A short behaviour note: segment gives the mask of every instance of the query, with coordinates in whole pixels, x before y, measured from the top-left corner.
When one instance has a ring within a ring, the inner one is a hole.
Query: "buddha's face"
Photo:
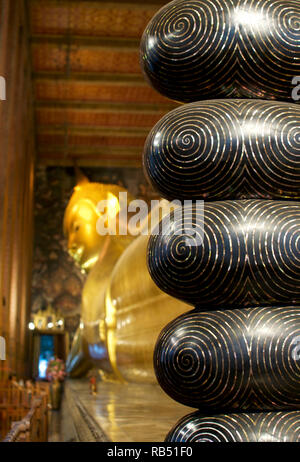
[[[96,228],[98,216],[95,211],[93,206],[84,200],[80,200],[74,207],[70,216],[67,233],[68,237],[68,252],[76,262],[79,265],[84,269],[89,269],[98,258],[99,253],[101,246],[102,237],[97,233]]]
[[[119,204],[117,196],[111,193],[105,186],[95,183],[88,183],[88,185],[79,186],[75,188],[75,191],[69,203],[65,213],[64,224],[64,230],[68,240],[68,252],[79,266],[84,270],[87,271],[96,263],[107,241],[110,236],[101,234],[97,228],[98,219],[106,219],[106,227],[109,227],[109,219],[115,218],[119,211]],[[108,207],[102,212],[98,210],[97,205],[101,200],[107,201]],[[94,192],[92,189],[94,184]]]

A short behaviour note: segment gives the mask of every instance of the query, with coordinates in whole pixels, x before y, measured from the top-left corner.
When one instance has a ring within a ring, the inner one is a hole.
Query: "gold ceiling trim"
[[[58,81],[72,81],[86,83],[90,82],[95,83],[112,85],[114,84],[128,86],[138,86],[146,88],[149,88],[149,86],[142,75],[142,74],[111,73],[83,72],[75,72],[71,71],[68,75],[63,71],[39,71],[37,72],[33,72],[33,78],[36,82],[43,81],[48,81],[52,83]]]
[[[110,50],[133,51],[139,52],[140,39],[120,37],[111,37],[89,36],[65,35],[33,34],[30,39],[30,43],[36,45],[44,45],[44,44],[56,46],[61,46],[61,45],[78,47],[91,48],[98,48]]]
[[[102,1],[96,0],[27,0],[28,3],[35,4],[33,3],[40,4],[56,4],[60,6],[65,6],[65,5],[69,6],[72,4],[76,5],[84,3],[87,4],[93,4],[93,6],[99,6],[100,9],[105,5],[106,8],[110,7],[114,8],[118,5],[125,7],[125,6],[130,7],[134,7],[143,10],[147,7],[152,8],[150,7],[156,8],[160,5],[162,6],[170,2],[167,0],[142,0],[144,1],[138,0],[119,0],[115,1],[107,0],[100,0]]]
[[[134,113],[138,112],[145,113],[166,113],[179,106],[177,103],[146,103],[126,102],[122,103],[112,102],[96,102],[57,100],[46,101],[40,100],[35,103],[35,108],[60,109],[70,109],[107,112],[128,113]]]
[[[147,128],[139,127],[135,128],[129,127],[130,128],[120,127],[121,128],[113,127],[97,127],[93,126],[89,127],[83,126],[68,126],[68,133],[71,135],[89,136],[93,136],[97,135],[103,137],[108,137],[112,136],[132,138],[130,137],[143,137],[147,136],[151,128],[152,127]],[[65,130],[65,126],[63,125],[52,126],[46,125],[37,125],[37,134],[50,135],[59,135],[64,134]]]

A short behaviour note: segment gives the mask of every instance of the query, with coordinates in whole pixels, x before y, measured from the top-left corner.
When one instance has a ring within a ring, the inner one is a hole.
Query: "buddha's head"
[[[118,242],[119,245],[125,242],[127,238],[126,236],[111,235],[108,233],[105,235],[100,233],[97,225],[99,218],[103,221],[106,229],[110,229],[112,226],[116,227],[120,210],[119,192],[128,192],[123,188],[117,185],[113,185],[89,182],[87,178],[81,176],[75,188],[65,211],[64,218],[64,233],[68,240],[68,252],[79,266],[87,272],[95,264],[101,254],[108,249],[108,244],[112,242]],[[102,201],[105,201],[106,207],[102,209],[97,205]],[[128,202],[133,198],[128,194]]]

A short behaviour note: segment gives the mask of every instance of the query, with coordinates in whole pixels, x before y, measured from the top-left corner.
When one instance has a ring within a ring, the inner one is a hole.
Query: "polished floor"
[[[63,440],[61,428],[61,412],[54,411],[50,411],[49,414],[49,421],[48,438],[48,442],[63,442]]]
[[[71,393],[97,425],[108,441],[116,442],[162,442],[169,431],[179,419],[194,410],[173,401],[162,391],[158,385],[152,385],[105,383],[99,382],[96,397],[90,394],[88,380],[69,380],[66,385],[69,393]],[[53,415],[53,434],[50,440],[61,441],[65,439],[64,435],[59,434],[59,415]]]

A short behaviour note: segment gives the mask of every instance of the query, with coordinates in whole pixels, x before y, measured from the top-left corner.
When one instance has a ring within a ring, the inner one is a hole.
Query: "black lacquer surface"
[[[144,153],[144,167],[147,175],[155,190],[168,199],[195,199],[216,200],[248,198],[300,198],[300,106],[293,104],[255,100],[214,100],[188,104],[172,111],[162,118],[151,131],[145,144]]]
[[[180,420],[169,433],[166,438],[166,442],[180,442],[184,443],[203,442],[296,442],[300,442],[300,411],[292,411],[290,412],[250,413],[232,414],[225,414],[206,416],[198,412],[189,415]]]
[[[191,311],[180,316],[165,327],[158,338],[154,355],[154,367],[159,384],[170,397],[183,404],[208,412],[262,411],[296,409],[300,409],[300,307],[264,307],[206,312]]]
[[[145,76],[156,90],[174,100],[193,104],[182,106],[163,117],[150,132],[144,149],[144,169],[154,188],[165,198],[176,201],[205,199],[204,212],[200,203],[179,208],[161,223],[162,230],[150,237],[148,249],[148,267],[154,282],[166,293],[193,305],[196,309],[169,323],[159,336],[154,355],[154,364],[159,383],[173,399],[201,410],[182,419],[168,434],[167,442],[220,441],[300,441],[300,313],[300,201],[300,152],[299,109],[295,87],[300,71],[300,1],[275,0],[175,0],[161,9],[148,24],[141,41],[141,61]]]
[[[156,90],[174,100],[186,102],[217,98],[252,98],[286,100],[292,100],[292,79],[300,74],[300,27],[300,6],[299,1],[275,0],[176,0],[165,6],[155,15],[146,28],[141,43],[141,62],[145,75]]]
[[[193,206],[185,207],[184,213],[171,213],[170,221],[163,219],[164,234],[152,235],[149,240],[148,249],[148,267],[154,282],[165,292],[199,308],[208,307],[213,310],[223,305],[227,307],[238,307],[258,305],[278,305],[282,303],[293,304],[300,303],[300,203],[295,201],[240,200],[205,203],[204,211]]]

